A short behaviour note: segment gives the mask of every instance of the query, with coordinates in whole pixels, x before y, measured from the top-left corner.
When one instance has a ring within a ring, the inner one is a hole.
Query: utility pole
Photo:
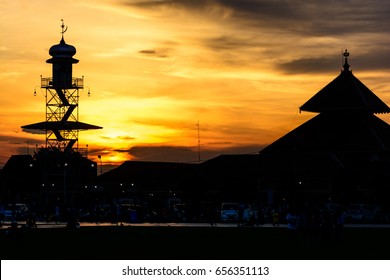
[[[102,175],[102,162],[101,155],[98,155],[98,157],[100,161],[100,175]]]
[[[201,161],[200,154],[200,128],[199,119],[197,123],[198,137],[198,159],[199,163]]]

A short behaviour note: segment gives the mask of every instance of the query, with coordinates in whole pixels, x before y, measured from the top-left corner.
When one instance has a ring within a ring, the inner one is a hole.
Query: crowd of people
[[[290,241],[295,243],[305,241],[312,239],[321,239],[326,242],[333,240],[342,241],[344,225],[345,225],[348,214],[341,209],[331,210],[325,208],[317,209],[301,209],[293,207],[289,207],[285,219],[286,219],[288,235]]]

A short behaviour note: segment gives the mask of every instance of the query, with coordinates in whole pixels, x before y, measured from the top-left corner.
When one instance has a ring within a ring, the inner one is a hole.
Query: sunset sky
[[[104,165],[119,164],[126,160],[188,162],[209,159],[222,154],[242,154],[255,153],[314,116],[313,112],[298,112],[301,105],[339,75],[342,64],[342,53],[346,48],[350,53],[349,62],[354,75],[386,103],[390,103],[390,1],[380,0],[334,1],[298,0],[65,0],[60,1],[38,0],[0,0],[0,96],[0,169],[12,154],[31,154],[37,145],[44,146],[45,134],[33,134],[22,131],[21,126],[46,120],[44,91],[40,87],[40,76],[51,77],[51,64],[46,63],[50,46],[60,43],[61,35],[61,18],[68,29],[64,35],[66,43],[76,47],[79,63],[73,65],[73,77],[84,77],[85,89],[81,93],[79,105],[79,121],[104,127],[100,130],[81,131],[79,135],[79,148],[88,146],[90,159],[97,161],[100,154]],[[380,115],[385,121],[390,122],[390,116]]]

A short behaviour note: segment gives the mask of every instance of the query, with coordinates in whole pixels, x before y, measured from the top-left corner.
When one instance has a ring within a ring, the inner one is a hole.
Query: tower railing
[[[84,78],[80,78],[72,77],[72,80],[70,85],[66,84],[67,85],[60,85],[62,84],[56,85],[58,87],[67,88],[82,89],[84,86]],[[41,88],[52,88],[54,87],[53,82],[53,78],[51,77],[41,77]]]

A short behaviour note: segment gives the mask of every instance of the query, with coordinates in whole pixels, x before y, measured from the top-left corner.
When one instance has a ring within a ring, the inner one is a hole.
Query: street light
[[[98,155],[98,157],[100,161],[100,176],[102,173],[102,162],[101,155]]]
[[[66,207],[66,203],[67,201],[66,196],[67,188],[66,183],[67,185],[66,174],[67,176],[66,171],[66,169],[68,165],[69,164],[65,162],[64,164],[63,173],[64,171],[63,176],[64,183],[63,181],[64,189],[64,196],[63,201],[64,199],[63,203],[64,201],[64,207]]]

